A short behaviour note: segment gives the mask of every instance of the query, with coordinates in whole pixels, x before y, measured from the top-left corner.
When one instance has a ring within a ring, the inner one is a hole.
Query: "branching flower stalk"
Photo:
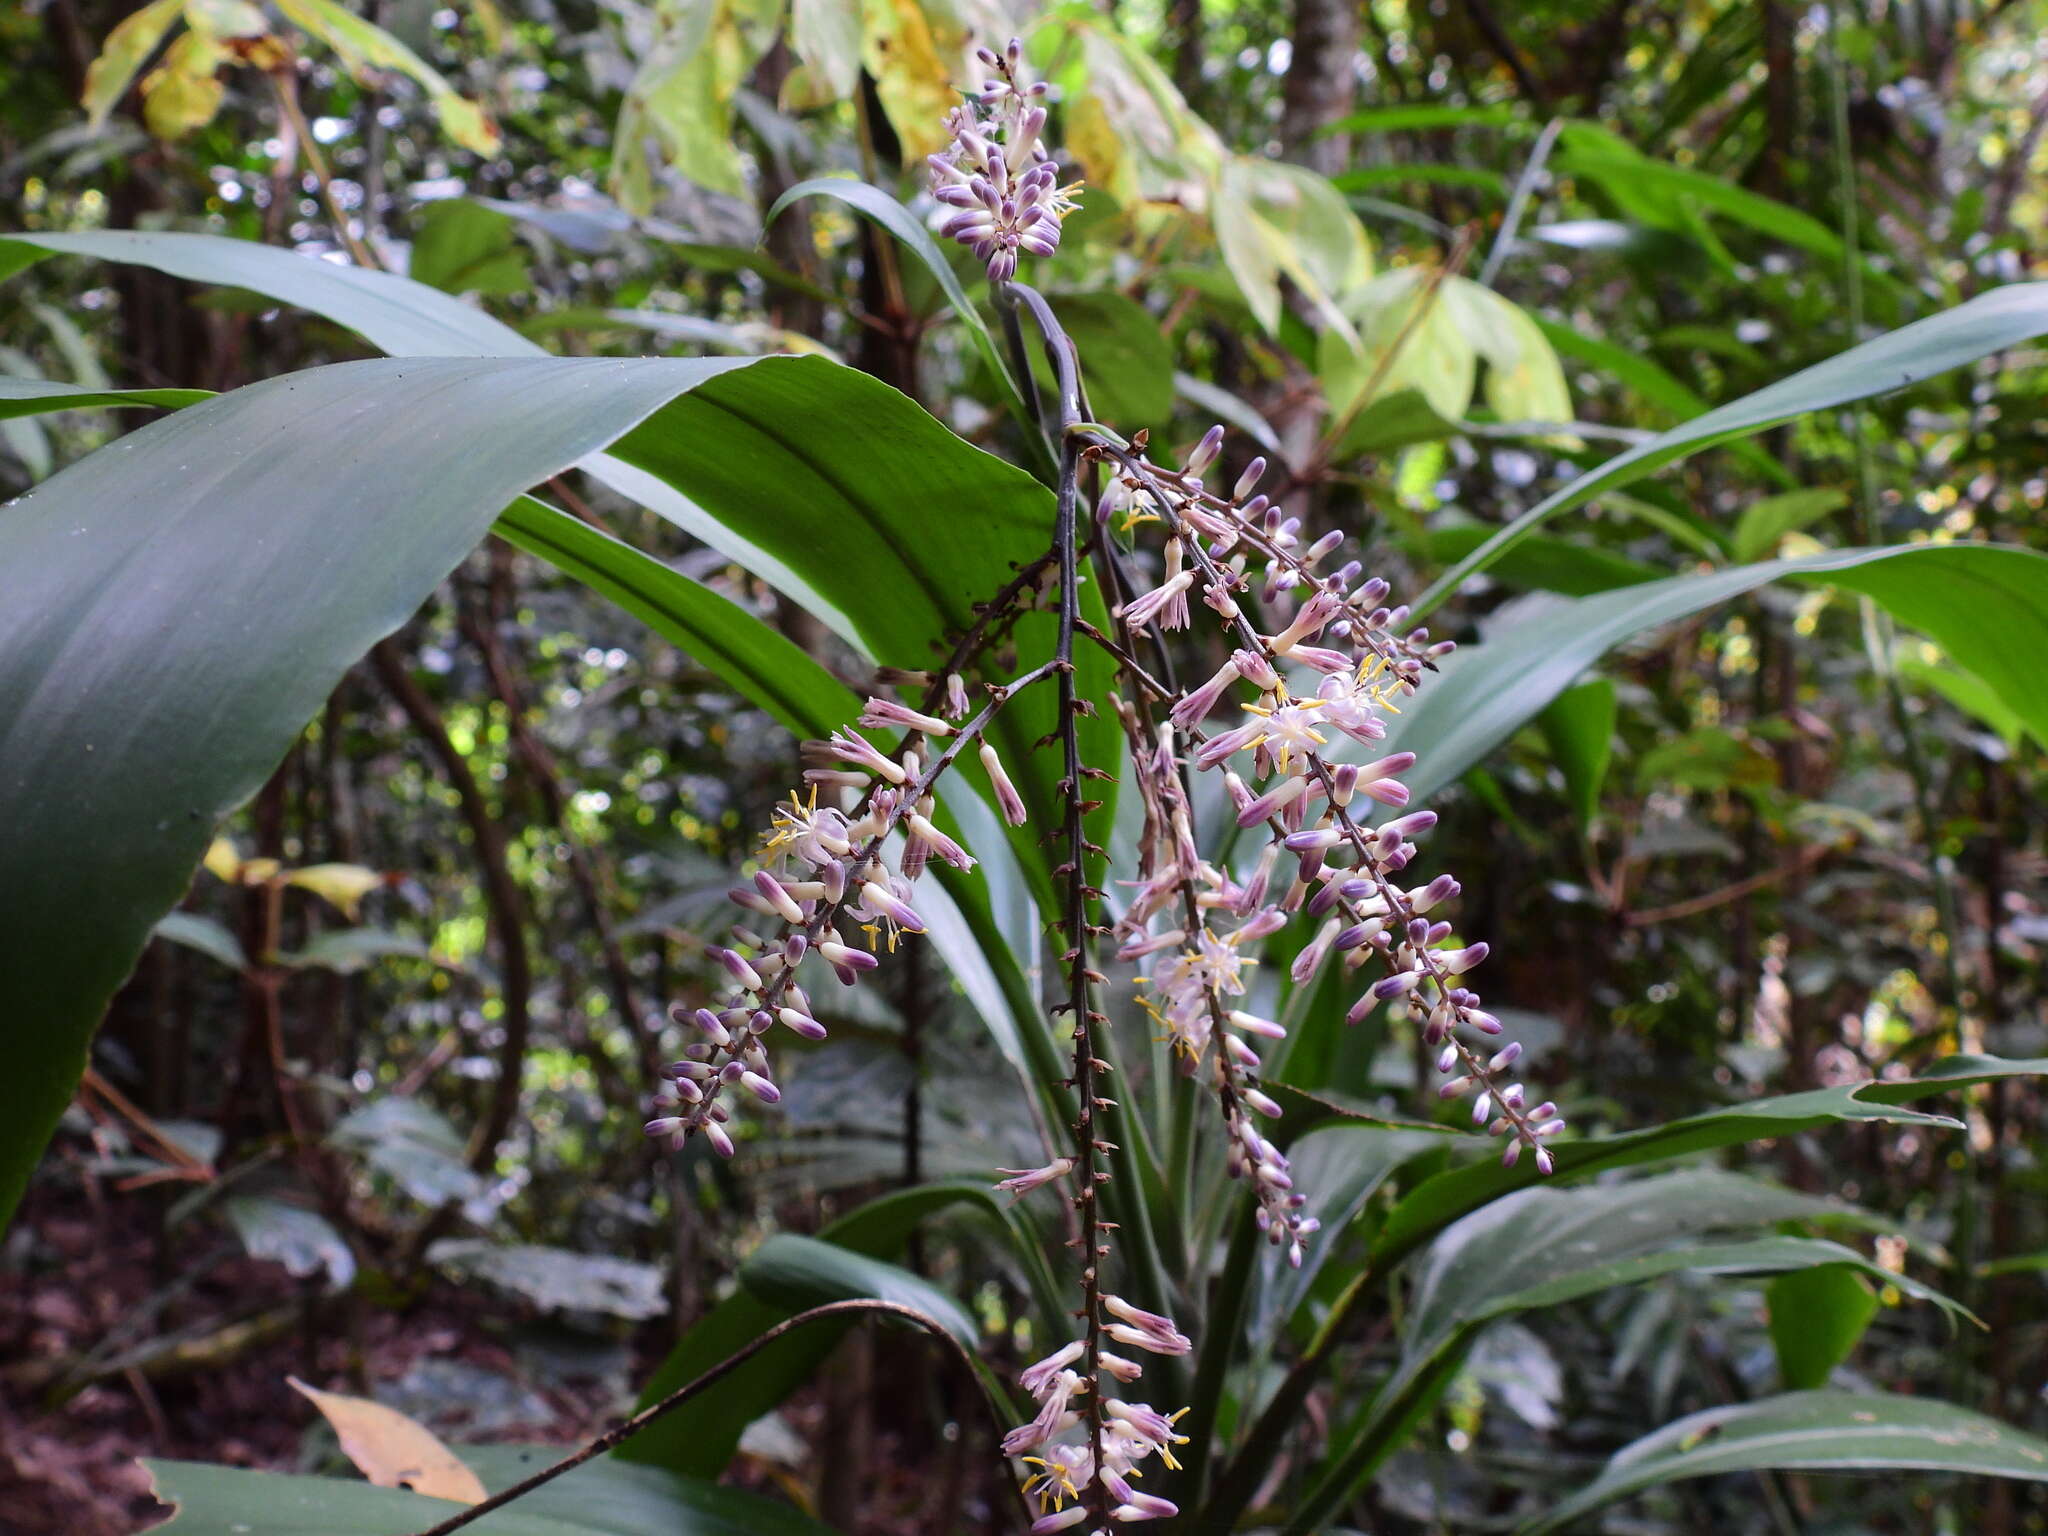
[[[903,935],[924,932],[914,887],[933,859],[965,872],[975,859],[935,823],[935,789],[971,748],[1007,823],[1023,825],[1027,809],[986,737],[991,722],[1021,689],[1055,678],[1057,718],[1038,748],[1059,751],[1059,1002],[1071,1026],[1072,1145],[1037,1168],[999,1170],[1013,1198],[1056,1184],[1072,1204],[1080,1290],[1077,1335],[1019,1373],[1036,1411],[1002,1438],[1034,1509],[1034,1535],[1173,1517],[1174,1502],[1137,1486],[1151,1458],[1173,1469],[1179,1417],[1120,1395],[1144,1370],[1130,1352],[1184,1356],[1192,1343],[1171,1318],[1133,1305],[1108,1287],[1114,1224],[1103,1216],[1115,1102],[1094,941],[1114,937],[1118,960],[1142,967],[1140,1006],[1164,1031],[1181,1072],[1204,1079],[1220,1111],[1227,1171],[1250,1186],[1260,1230],[1298,1266],[1316,1228],[1283,1150],[1258,1128],[1282,1109],[1260,1086],[1261,1047],[1286,1031],[1245,1007],[1250,975],[1271,940],[1306,920],[1313,934],[1288,963],[1293,982],[1306,987],[1331,959],[1352,972],[1377,968],[1348,1015],[1355,1024],[1380,1003],[1404,1003],[1438,1056],[1446,1097],[1474,1093],[1473,1118],[1547,1173],[1561,1119],[1549,1103],[1530,1108],[1511,1070],[1520,1054],[1463,980],[1487,954],[1433,914],[1459,892],[1452,877],[1402,884],[1434,813],[1409,807],[1407,751],[1355,762],[1337,749],[1372,748],[1449,643],[1432,643],[1354,558],[1330,569],[1343,541],[1335,531],[1312,540],[1256,490],[1266,465],[1255,459],[1225,496],[1207,488],[1223,435],[1213,428],[1177,468],[1151,462],[1142,432],[1129,442],[1089,420],[1076,352],[1041,294],[1014,280],[1021,255],[1051,256],[1074,198],[1044,141],[1046,86],[1024,81],[1021,43],[979,54],[991,77],[946,119],[951,143],[930,161],[936,228],[985,263],[1022,378],[1030,378],[1019,315],[1031,317],[1053,368],[1057,397],[1043,425],[1058,451],[1053,546],[994,595],[936,673],[884,672],[883,683],[923,689],[916,703],[870,696],[857,725],[904,734],[886,749],[850,728],[805,746],[807,791],[776,811],[750,882],[730,894],[747,916],[712,957],[732,983],[723,1007],[672,1011],[701,1036],[671,1067],[649,1133],[679,1144],[697,1133],[730,1156],[731,1087],[776,1102],[765,1038],[779,1025],[812,1040],[826,1034],[798,972],[813,958],[851,986]],[[1128,743],[1145,820],[1127,900],[1113,922],[1090,872],[1107,857],[1088,837],[1088,783],[1111,775],[1082,758],[1079,723],[1099,706],[1077,686],[1076,641],[1101,645],[1115,661],[1129,691],[1107,696]],[[972,703],[968,683],[1050,573],[1058,606],[1054,653]],[[1243,868],[1199,847],[1191,792],[1193,772],[1220,772],[1239,828],[1268,836]],[[1211,610],[1231,658],[1196,688],[1176,685],[1167,637],[1191,626],[1197,606]],[[1158,580],[1142,590],[1117,540],[1144,525],[1163,534]],[[1089,557],[1113,603],[1114,637],[1081,618],[1082,564]],[[1081,476],[1098,465],[1108,474],[1091,526],[1083,527]],[[1362,815],[1366,801],[1395,814],[1379,825]]]

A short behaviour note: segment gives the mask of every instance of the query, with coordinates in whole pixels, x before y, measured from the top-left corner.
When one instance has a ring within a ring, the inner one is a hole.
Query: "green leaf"
[[[1506,549],[1549,518],[1586,503],[1603,490],[1625,484],[1696,451],[1808,413],[1900,389],[2048,332],[2048,281],[1995,288],[1945,312],[1912,323],[1716,409],[1619,454],[1538,502],[1432,585],[1413,605],[1418,618],[1434,610],[1466,577],[1486,567]]]
[[[0,421],[47,412],[108,407],[156,407],[176,409],[211,398],[209,391],[184,389],[109,389],[94,386],[0,375]]]
[[[500,211],[465,198],[450,198],[428,204],[410,251],[407,274],[414,280],[455,295],[467,292],[502,294],[524,292],[529,286],[525,251],[513,232],[513,219]]]
[[[779,1232],[771,1237],[741,1266],[740,1282],[752,1295],[792,1313],[833,1301],[868,1297],[906,1305],[936,1320],[970,1352],[979,1345],[979,1330],[973,1318],[957,1300],[905,1269],[820,1239]]]
[[[857,180],[833,177],[807,179],[787,189],[771,206],[762,222],[770,224],[793,203],[808,196],[825,196],[840,201],[877,223],[920,260],[933,277],[957,317],[962,321],[985,365],[1005,389],[1018,420],[1035,436],[1035,425],[1029,421],[1017,383],[980,314],[936,240],[923,222],[886,191]]]
[[[82,100],[90,125],[102,126],[159,44],[182,16],[185,0],[153,0],[125,17],[108,35],[101,51],[89,66]]]
[[[641,1536],[657,1529],[666,1536],[822,1536],[829,1530],[796,1511],[762,1496],[604,1459],[574,1470],[501,1511],[484,1516],[469,1528],[479,1536]],[[155,1459],[145,1461],[157,1498],[177,1506],[177,1515],[160,1529],[183,1536],[408,1536],[460,1513],[463,1505],[349,1479],[297,1476]],[[494,1493],[530,1474],[561,1454],[559,1448],[496,1446],[457,1449]]]
[[[1881,1306],[1868,1280],[1849,1266],[1828,1265],[1806,1270],[1789,1272],[1773,1280],[1766,1292],[1770,1334],[1777,1357],[1781,1381],[1789,1389],[1800,1390],[1823,1387],[1834,1369],[1846,1361]]]
[[[860,710],[860,700],[791,640],[724,596],[629,545],[531,497],[522,497],[503,512],[492,530],[512,544],[543,559],[629,611],[798,736],[821,737],[849,723]]]
[[[1600,794],[1611,758],[1617,714],[1616,688],[1610,679],[1594,678],[1563,691],[1545,707],[1538,721],[1561,773],[1581,831],[1590,825],[1598,809]]]
[[[1933,661],[1909,653],[1896,657],[1895,664],[1900,674],[1937,692],[1957,708],[1988,727],[2002,739],[2009,750],[2016,750],[2022,737],[2027,733],[2027,723],[2000,696],[1996,690],[1975,675],[1944,661]]]
[[[1613,1169],[1660,1161],[1747,1142],[1785,1137],[1832,1123],[1882,1122],[1959,1130],[1960,1123],[1948,1117],[1896,1107],[1908,1101],[1982,1081],[2048,1073],[2048,1059],[2006,1061],[1988,1057],[1958,1056],[1937,1063],[1919,1078],[1848,1085],[1752,1101],[1608,1137],[1553,1143],[1557,1180],[1582,1178]],[[1496,1158],[1489,1156],[1429,1177],[1401,1200],[1375,1239],[1371,1263],[1382,1270],[1415,1249],[1443,1226],[1514,1189],[1542,1179],[1525,1162],[1516,1170],[1503,1169]]]
[[[1119,292],[1109,290],[1093,293],[1056,295],[1050,301],[1061,325],[1077,345],[1082,364],[1082,375],[1093,419],[1129,431],[1142,426],[1165,423],[1174,406],[1173,353],[1159,323],[1144,307]],[[1051,370],[1042,363],[1042,348],[1032,351],[1034,370],[1043,369],[1041,387],[1051,387]]]
[[[467,360],[350,363],[262,383],[156,421],[64,471],[15,503],[0,524],[0,744],[12,768],[0,796],[0,864],[38,877],[8,882],[0,900],[0,1017],[40,1021],[20,1037],[0,1094],[0,1216],[9,1215],[43,1142],[77,1082],[93,1027],[158,919],[175,904],[219,820],[258,787],[351,663],[404,620],[524,487],[559,472],[680,394],[742,366],[728,361]]]
[[[1511,587],[1549,591],[1571,596],[1582,596],[1663,579],[1663,570],[1602,548],[1547,535],[1534,535],[1515,546],[1491,571],[1493,578]],[[1430,530],[1421,542],[1424,555],[1435,564],[1459,559],[1485,540],[1490,530],[1478,524],[1462,523]]]
[[[723,1380],[717,1391],[684,1404],[622,1447],[618,1457],[693,1475],[717,1476],[731,1459],[745,1425],[775,1407],[815,1372],[853,1323],[829,1319],[774,1341]],[[695,1378],[797,1311],[799,1307],[766,1300],[743,1286],[691,1327],[644,1387],[638,1406],[645,1407]],[[875,1260],[901,1250],[911,1231],[933,1215],[964,1203],[981,1204],[1006,1223],[1010,1219],[984,1186],[953,1183],[918,1187],[878,1199],[824,1227],[819,1236],[838,1251]],[[1012,1246],[1029,1255],[1038,1252],[1035,1238]]]
[[[202,234],[128,231],[98,231],[73,233],[17,233],[0,236],[0,276],[52,252],[149,267],[195,282],[246,288],[277,301],[308,309],[361,334],[381,350],[396,355],[447,357],[539,357],[542,349],[477,309],[426,285],[392,275],[315,259],[255,242]]]
[[[607,1457],[578,1468],[522,1497],[515,1507],[525,1514],[576,1522],[604,1536],[670,1536],[828,1536],[829,1529],[797,1510],[761,1495]],[[542,1445],[462,1445],[455,1449],[493,1495],[561,1459],[564,1447]]]
[[[1648,629],[1697,612],[1772,581],[1827,582],[1872,597],[1903,623],[1926,632],[1961,666],[1976,674],[2037,735],[2048,731],[2048,672],[2033,661],[2048,650],[2048,556],[2019,548],[1978,544],[1928,544],[1877,550],[1847,550],[1707,572],[1611,591],[1553,607],[1522,623],[1491,632],[1486,643],[1453,653],[1390,732],[1390,738],[1421,758],[1408,783],[1417,799],[1426,799],[1485,757],[1609,649]]]
[[[1764,498],[1744,507],[1731,538],[1731,554],[1738,563],[1746,563],[1774,556],[1783,537],[1849,504],[1847,493],[1837,488],[1809,488]]]
[[[151,929],[154,936],[204,954],[238,974],[248,969],[247,957],[237,937],[220,922],[196,913],[173,911],[164,915]]]
[[[469,1201],[485,1194],[486,1182],[466,1165],[464,1142],[444,1116],[419,1100],[388,1094],[350,1112],[335,1125],[329,1136],[334,1145],[363,1157],[371,1167],[391,1178],[410,1197],[432,1210],[450,1201]]]
[[[1815,1390],[1702,1411],[1668,1425],[1618,1451],[1599,1478],[1536,1521],[1522,1527],[1521,1536],[1558,1531],[1614,1500],[1668,1482],[1702,1476],[1768,1469],[1807,1471],[1942,1471],[2048,1482],[2048,1443],[1966,1409],[1927,1399]]]
[[[462,97],[446,79],[390,33],[331,0],[274,0],[280,12],[333,49],[356,78],[369,84],[378,70],[394,70],[411,78],[425,91],[445,132],[459,145],[482,157],[496,153],[501,141],[497,128],[477,105]]]
[[[1448,1382],[1479,1332],[1494,1320],[1683,1270],[1719,1274],[1777,1273],[1825,1266],[1874,1274],[1923,1298],[1954,1308],[1936,1292],[1884,1272],[1854,1251],[1832,1242],[1776,1235],[1743,1242],[1683,1243],[1702,1234],[1845,1212],[1850,1208],[1713,1169],[1695,1169],[1631,1183],[1576,1190],[1528,1188],[1470,1214],[1443,1233],[1419,1267],[1400,1366],[1354,1424],[1335,1439],[1344,1449],[1291,1517],[1290,1536],[1313,1530],[1398,1447]]]

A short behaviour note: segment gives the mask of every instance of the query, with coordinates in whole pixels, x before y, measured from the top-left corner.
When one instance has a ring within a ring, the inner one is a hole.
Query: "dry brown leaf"
[[[474,1472],[426,1428],[396,1410],[367,1399],[321,1391],[291,1376],[288,1383],[313,1403],[336,1430],[342,1450],[371,1483],[384,1487],[404,1487],[420,1494],[468,1504],[480,1503],[488,1493]]]

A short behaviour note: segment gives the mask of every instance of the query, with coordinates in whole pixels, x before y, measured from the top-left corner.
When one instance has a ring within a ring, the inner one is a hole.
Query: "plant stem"
[[[300,145],[339,239],[355,264],[369,270],[379,270],[381,265],[353,230],[350,221],[335,195],[330,172],[298,98],[295,59],[288,58],[266,73],[280,107]]]

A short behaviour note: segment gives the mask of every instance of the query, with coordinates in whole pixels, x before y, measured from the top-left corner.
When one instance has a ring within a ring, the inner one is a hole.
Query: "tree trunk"
[[[1291,60],[1285,79],[1280,135],[1286,157],[1321,174],[1332,175],[1349,165],[1350,145],[1347,135],[1318,133],[1345,118],[1353,109],[1356,79],[1354,64],[1360,41],[1358,11],[1352,0],[1295,0]]]

